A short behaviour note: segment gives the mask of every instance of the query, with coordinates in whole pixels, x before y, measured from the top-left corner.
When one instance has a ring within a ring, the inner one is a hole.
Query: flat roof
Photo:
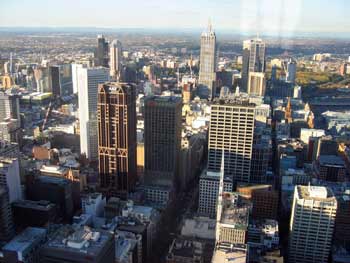
[[[27,249],[34,242],[38,239],[44,237],[46,234],[46,229],[42,228],[28,227],[21,233],[15,237],[3,247],[3,250],[21,252]]]

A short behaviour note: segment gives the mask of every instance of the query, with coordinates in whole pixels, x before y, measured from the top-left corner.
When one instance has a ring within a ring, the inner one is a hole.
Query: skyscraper
[[[198,80],[199,88],[198,86],[199,91],[198,92],[200,97],[211,98],[215,97],[215,86],[216,72],[215,74],[216,66],[216,37],[215,33],[212,28],[211,24],[209,23],[207,31],[203,32],[201,36],[201,42],[200,59],[199,82]]]
[[[294,196],[291,216],[290,227],[289,253],[288,262],[293,263],[327,263],[331,247],[337,207],[337,201],[331,190],[325,187],[312,186],[308,186],[296,186],[294,192]]]
[[[122,45],[120,41],[119,40],[115,40],[111,43],[110,48],[110,77],[111,75],[112,79],[118,80],[121,74],[121,70],[122,64],[121,66],[122,54]]]
[[[89,160],[97,160],[98,155],[97,118],[97,106],[98,84],[101,84],[109,80],[109,69],[100,67],[96,68],[77,67],[77,85],[79,97],[79,112],[80,134],[80,141],[81,153],[86,155]]]
[[[154,96],[145,98],[145,127],[144,131],[145,143],[145,179],[146,183],[157,185],[173,186],[175,182],[177,173],[180,149],[181,149],[181,122],[182,100],[180,97],[168,96]]]
[[[287,62],[287,70],[286,81],[294,84],[296,79],[297,64],[295,60],[291,59]]]
[[[266,85],[265,73],[259,72],[251,72],[249,73],[248,82],[248,88],[247,93],[250,95],[263,96],[265,95]]]
[[[243,53],[242,76],[242,87],[243,91],[247,91],[248,89],[249,72],[265,72],[265,42],[262,41],[262,39],[257,38],[255,39],[247,40],[243,42]]]
[[[0,189],[0,223],[1,221],[0,228],[0,241],[9,241],[15,234],[15,230],[13,224],[13,217],[7,189],[7,187],[5,186],[1,186]]]
[[[135,87],[129,84],[113,82],[99,85],[98,102],[98,141],[100,185],[106,191],[108,195],[116,196],[126,198],[129,191],[133,188],[136,181],[136,106]]]
[[[60,96],[61,94],[60,74],[60,70],[59,66],[50,66],[48,70],[49,70],[49,84],[50,90],[55,97]]]
[[[208,171],[212,171],[216,172],[220,171],[220,162],[223,151],[225,155],[225,170],[225,176],[227,175],[231,177],[234,182],[249,182],[251,165],[254,130],[255,105],[244,101],[218,100],[212,106],[209,134],[208,151]]]
[[[108,51],[109,53],[108,47],[108,43],[105,39],[103,35],[98,35],[97,40],[97,47],[95,53],[95,66],[109,67],[109,62]]]

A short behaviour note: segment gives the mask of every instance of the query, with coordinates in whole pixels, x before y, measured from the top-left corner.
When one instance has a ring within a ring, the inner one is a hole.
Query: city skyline
[[[313,32],[317,33],[328,32],[344,32],[349,33],[350,23],[346,18],[346,13],[350,7],[350,3],[344,0],[335,0],[329,7],[326,0],[316,1],[292,1],[276,0],[222,1],[219,6],[207,1],[194,1],[190,3],[182,1],[165,5],[158,0],[154,0],[145,2],[137,1],[126,2],[106,0],[97,5],[91,0],[70,2],[66,0],[55,3],[55,9],[46,1],[40,0],[34,1],[24,1],[14,0],[2,5],[3,11],[0,20],[0,27],[87,27],[120,28],[166,29],[185,28],[189,29],[198,28],[205,28],[209,17],[212,21],[214,27],[218,30],[230,30],[243,33],[251,32],[266,33],[280,35],[293,35],[298,32]],[[318,16],[324,12],[328,16]],[[16,12],[16,16],[11,15]]]

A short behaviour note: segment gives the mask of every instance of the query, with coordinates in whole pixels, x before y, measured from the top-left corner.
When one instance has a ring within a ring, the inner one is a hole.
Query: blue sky
[[[44,27],[48,26],[67,27],[98,27],[121,28],[205,28],[209,17],[211,18],[214,28],[243,32],[254,31],[279,33],[284,32],[350,32],[350,26],[350,0],[344,0],[207,0],[90,0],[0,0],[0,26],[37,26]]]

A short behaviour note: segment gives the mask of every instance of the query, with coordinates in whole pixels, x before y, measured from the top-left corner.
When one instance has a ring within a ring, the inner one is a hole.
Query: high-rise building
[[[218,100],[212,105],[211,112],[211,116],[209,133],[208,154],[208,170],[216,172],[220,171],[220,162],[223,151],[225,155],[225,176],[227,175],[231,177],[234,182],[250,182],[250,175],[252,154],[254,131],[255,105],[244,101],[226,100],[228,101]]]
[[[8,241],[14,236],[15,232],[15,230],[13,224],[13,220],[11,206],[9,201],[9,197],[7,189],[7,187],[1,186],[0,189],[0,241]]]
[[[97,47],[95,53],[95,66],[100,66],[108,68],[109,66],[109,58],[108,54],[109,50],[109,45],[107,41],[105,39],[103,35],[98,35],[97,40]]]
[[[61,95],[61,91],[60,76],[60,70],[59,66],[50,66],[48,70],[49,70],[49,83],[50,91],[52,92],[53,96],[57,96],[56,97]]]
[[[243,92],[248,90],[248,86],[249,74],[252,72],[265,72],[265,41],[264,43],[262,39],[257,38],[255,39],[247,40],[243,42],[243,53],[242,76],[242,88]]]
[[[259,72],[251,72],[249,73],[248,82],[248,88],[247,93],[250,95],[263,96],[265,95],[266,85],[265,73]]]
[[[295,83],[296,79],[297,64],[295,60],[291,59],[287,62],[287,70],[286,81],[288,82]]]
[[[79,98],[79,112],[80,134],[80,141],[81,153],[86,155],[89,160],[97,160],[98,154],[98,143],[97,110],[98,85],[108,81],[109,79],[109,69],[100,67],[98,68],[93,68],[77,67],[77,82]]]
[[[198,213],[202,215],[208,216],[214,218],[216,214],[218,196],[219,192],[220,176],[220,172],[215,172],[205,171],[200,175],[199,186],[199,194]],[[233,188],[232,179],[228,177],[225,177],[223,183],[223,192],[232,192]]]
[[[291,217],[290,228],[289,253],[288,262],[295,263],[327,263],[331,248],[337,208],[337,201],[332,191],[328,187],[312,186],[295,186]]]
[[[215,86],[216,72],[215,74],[216,66],[216,37],[215,33],[212,28],[210,22],[207,31],[202,33],[201,38],[200,60],[199,81],[198,80],[199,88],[198,86],[199,91],[198,92],[200,97],[211,98],[215,97]]]
[[[78,74],[78,68],[83,68],[83,64],[72,64],[72,79],[73,93],[76,94],[78,93],[78,87],[79,83]]]
[[[144,128],[145,148],[145,182],[154,185],[173,186],[176,180],[181,144],[181,123],[182,101],[181,97],[169,96],[154,96],[145,98],[145,124]]]
[[[40,256],[40,250],[41,246],[45,243],[47,236],[47,231],[45,228],[29,227],[15,237],[2,248],[4,262],[14,262],[29,263],[40,262],[41,257]]]
[[[113,236],[110,232],[91,229],[87,227],[75,228],[69,225],[66,225],[59,229],[55,236],[47,241],[42,247],[40,253],[40,258],[41,262],[54,263],[52,262],[61,263],[81,263],[85,262],[98,263],[115,263],[115,241]]]
[[[0,186],[4,187],[7,189],[9,197],[9,202],[11,203],[14,201],[22,199],[22,191],[20,181],[20,175],[18,159],[14,158],[0,158]]]
[[[99,85],[98,102],[98,133],[99,171],[101,188],[107,191],[109,195],[117,196],[126,198],[129,191],[132,190],[135,184],[137,175],[136,166],[136,104],[135,87],[130,84],[113,82]]]
[[[19,99],[17,96],[13,95],[9,95],[4,92],[0,92],[0,120],[1,122],[8,118],[13,119],[17,119],[19,122],[20,118],[19,101]]]
[[[115,40],[111,43],[110,48],[110,76],[115,80],[119,79],[121,75],[122,65],[121,66],[122,54],[122,45],[120,41],[119,40]]]

